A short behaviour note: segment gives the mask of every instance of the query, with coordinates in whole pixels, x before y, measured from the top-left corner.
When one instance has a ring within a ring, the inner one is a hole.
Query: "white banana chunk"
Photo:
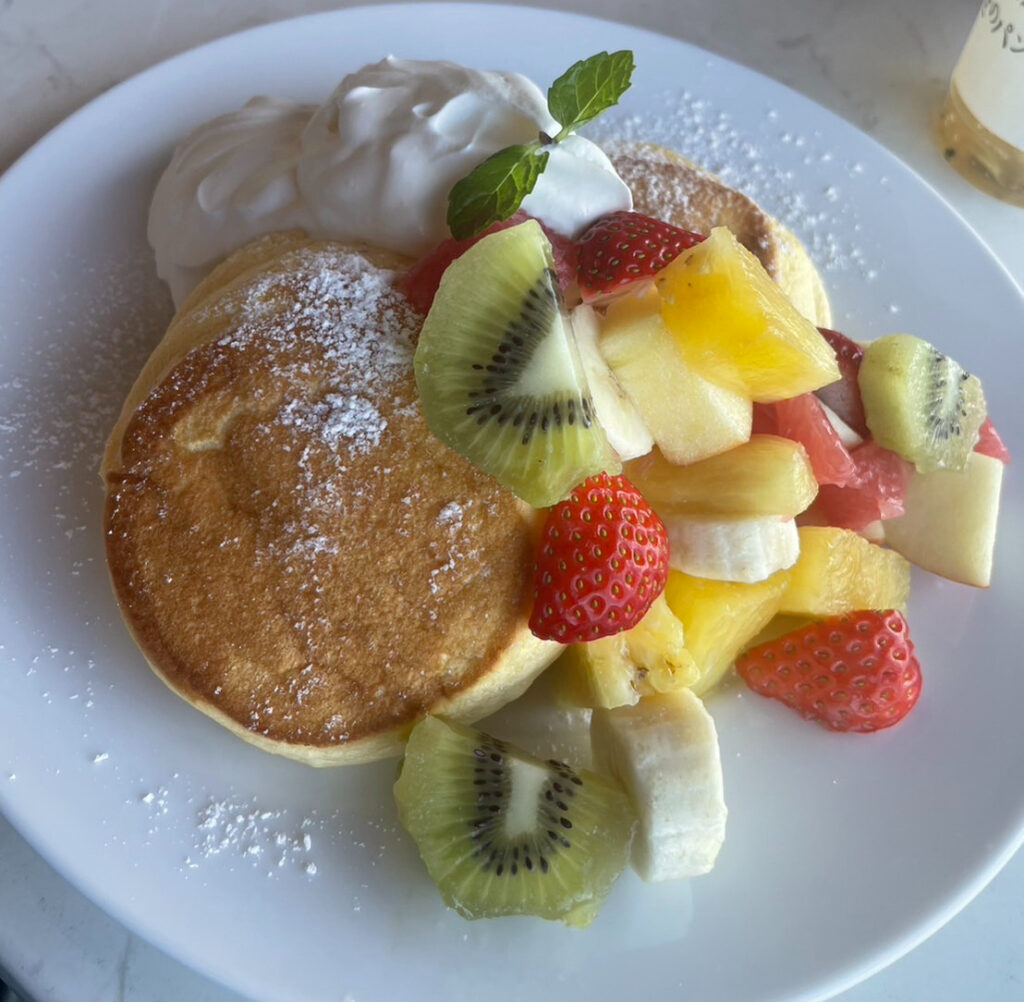
[[[644,698],[637,705],[593,712],[591,737],[594,761],[622,783],[632,799],[641,822],[633,846],[632,865],[643,879],[652,882],[697,876],[711,871],[724,840],[727,814],[719,748],[715,723],[700,699],[687,689]]]
[[[794,518],[776,516],[732,518],[673,513],[663,518],[668,533],[671,567],[696,577],[752,584],[766,579],[779,571],[793,566],[799,555],[799,535]]]
[[[597,420],[604,430],[609,444],[623,462],[648,454],[654,446],[654,439],[636,407],[620,386],[598,348],[599,321],[593,308],[588,305],[580,305],[573,310],[570,316],[572,328],[590,392]]]

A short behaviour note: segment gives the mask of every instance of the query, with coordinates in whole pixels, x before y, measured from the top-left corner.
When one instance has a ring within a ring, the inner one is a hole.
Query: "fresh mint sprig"
[[[552,116],[562,127],[554,141],[560,141],[616,104],[629,87],[635,67],[633,53],[627,50],[611,53],[602,53],[576,63],[552,84],[548,92],[548,109]]]
[[[449,195],[447,223],[452,235],[459,240],[474,236],[496,223],[511,218],[532,190],[548,162],[550,148],[616,104],[629,87],[635,66],[633,52],[625,50],[613,53],[602,52],[574,64],[550,86],[547,97],[548,109],[561,128],[554,137],[542,135],[532,142],[508,147],[492,155],[456,184]]]
[[[502,221],[514,215],[525,197],[534,187],[548,160],[549,153],[540,149],[540,143],[507,147],[491,156],[455,185],[449,196],[447,223],[455,239],[464,239],[484,230],[495,222]]]

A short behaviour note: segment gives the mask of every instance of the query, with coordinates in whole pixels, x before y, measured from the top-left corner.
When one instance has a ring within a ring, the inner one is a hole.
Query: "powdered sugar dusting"
[[[738,127],[733,115],[716,105],[714,99],[686,90],[662,92],[644,114],[636,115],[617,110],[600,119],[593,130],[600,143],[610,144],[617,140],[656,142],[677,151],[754,200],[799,237],[820,269],[840,271],[853,270],[868,281],[876,276],[856,238],[862,226],[853,206],[845,199],[842,179],[863,172],[863,164],[844,162],[815,131],[805,132],[784,125],[777,110],[765,108],[755,131]],[[816,189],[808,189],[806,177],[820,173],[829,179]]]
[[[333,393],[316,402],[301,400],[288,402],[280,412],[279,419],[283,426],[307,429],[318,428],[325,442],[332,448],[338,448],[345,440],[354,452],[364,454],[370,452],[380,444],[381,437],[388,424],[370,399],[356,393],[351,395]]]
[[[232,309],[232,330],[217,343],[222,352],[241,354],[256,346],[262,366],[269,370],[268,383],[280,391],[280,405],[253,434],[265,438],[268,447],[293,451],[297,459],[301,517],[284,523],[279,537],[267,542],[267,559],[303,564],[302,575],[315,574],[318,557],[338,553],[332,525],[360,494],[361,485],[351,482],[348,467],[354,457],[370,455],[380,447],[390,424],[381,407],[391,394],[390,386],[412,373],[413,333],[419,326],[404,297],[393,290],[394,273],[376,267],[360,255],[322,245],[293,253],[286,265],[269,272],[245,290],[242,302],[216,303],[209,310]],[[254,706],[254,725],[265,710]]]
[[[312,876],[318,871],[311,854],[313,848],[312,819],[306,816],[293,824],[286,810],[264,808],[254,803],[229,799],[219,800],[210,799],[197,811],[193,853],[186,858],[185,865],[190,869],[197,869],[202,862],[227,853],[236,858],[240,857],[255,866],[265,867],[268,877],[286,868],[297,868]]]
[[[442,507],[438,515],[438,524],[447,529],[448,541],[448,550],[439,554],[443,561],[430,572],[430,590],[433,595],[439,594],[442,586],[441,576],[455,572],[460,562],[469,559],[483,561],[484,557],[475,550],[467,553],[462,535],[463,521],[465,515],[473,506],[473,501],[467,501],[462,504],[455,502],[449,502]]]

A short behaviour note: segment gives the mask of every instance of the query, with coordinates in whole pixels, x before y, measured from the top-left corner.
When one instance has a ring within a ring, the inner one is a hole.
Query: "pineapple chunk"
[[[553,669],[557,694],[561,700],[577,706],[610,708],[635,704],[641,695],[668,692],[690,685],[697,680],[700,672],[685,645],[683,625],[670,609],[663,594],[652,605],[642,620],[630,630],[594,641],[569,647],[561,656]]]
[[[840,374],[833,350],[813,325],[797,311],[765,271],[757,258],[740,244],[729,230],[718,226],[705,241],[684,252],[659,273],[656,284],[663,298],[662,312],[667,327],[675,335],[689,364],[704,376],[758,402],[770,402],[797,396],[839,380]]]
[[[616,634],[587,643],[571,645],[565,649],[550,669],[555,695],[560,702],[571,706],[611,708],[636,704],[640,698],[638,673],[628,658],[623,634]]]
[[[767,580],[754,584],[714,581],[698,578],[673,570],[669,575],[665,596],[670,609],[683,622],[686,633],[686,645],[701,672],[700,679],[690,687],[695,694],[703,695],[721,680],[747,642],[762,630],[778,611],[782,597],[789,585],[790,571],[781,571]]]
[[[732,449],[751,437],[752,407],[749,397],[710,382],[688,365],[675,338],[666,328],[661,315],[661,301],[656,291],[649,287],[644,294],[622,296],[609,305],[602,330],[599,348],[619,384],[635,405],[660,450],[669,461],[679,464],[689,463]]]
[[[772,618],[766,626],[755,636],[743,645],[743,651],[771,642],[796,631],[802,629],[815,621],[813,617],[779,614]]]
[[[625,473],[661,515],[661,507],[698,514],[771,515],[793,517],[807,509],[817,494],[818,486],[805,449],[800,443],[779,436],[756,434],[748,441],[724,453],[684,466],[669,463],[660,452],[653,452],[627,466]]]
[[[781,601],[780,612],[821,618],[864,609],[896,609],[905,612],[910,592],[910,564],[900,554],[873,544],[851,530],[829,527],[801,527],[800,532],[800,557],[791,572],[790,584]]]

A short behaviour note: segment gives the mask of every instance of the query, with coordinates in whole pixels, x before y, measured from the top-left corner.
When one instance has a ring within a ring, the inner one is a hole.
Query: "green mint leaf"
[[[447,223],[453,237],[460,240],[474,236],[495,223],[508,219],[518,210],[523,200],[533,189],[547,162],[549,154],[541,150],[539,142],[508,147],[492,155],[454,186],[449,196]]]
[[[548,92],[548,109],[562,127],[554,141],[562,140],[571,132],[583,126],[617,103],[630,85],[635,65],[633,53],[627,49],[613,53],[602,52],[576,63],[552,84]]]

